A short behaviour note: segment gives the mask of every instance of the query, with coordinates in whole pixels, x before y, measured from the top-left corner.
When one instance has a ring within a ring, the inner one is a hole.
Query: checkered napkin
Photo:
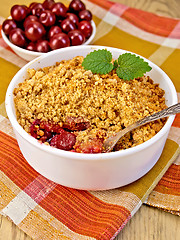
[[[178,159],[180,139],[180,115],[176,116],[163,152],[159,160],[152,170],[139,180],[127,186],[112,190],[104,191],[82,191],[69,188],[59,185],[43,177],[30,166],[23,157],[20,151],[5,111],[4,104],[5,94],[7,87],[13,76],[26,62],[15,54],[4,42],[0,36],[0,152],[0,213],[6,216],[10,219],[21,229],[34,239],[78,239],[82,240],[89,239],[114,239],[118,233],[132,217],[144,202],[149,205],[157,207],[180,216],[180,157]],[[94,16],[94,20],[97,26],[97,32],[93,44],[115,47],[132,51],[137,53],[149,59],[158,65],[170,76],[178,92],[180,88],[179,75],[180,77],[180,68],[177,63],[180,58],[180,21],[177,19],[166,18],[108,1],[94,0],[89,1],[85,1],[87,8],[91,10]],[[4,18],[0,18],[1,24]]]

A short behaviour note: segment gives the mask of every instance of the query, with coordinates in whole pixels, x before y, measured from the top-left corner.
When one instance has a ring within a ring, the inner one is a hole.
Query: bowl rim
[[[24,70],[25,69],[30,67],[32,63],[38,61],[38,63],[41,59],[48,58],[49,55],[59,54],[63,51],[69,51],[78,50],[84,48],[91,50],[103,49],[105,48],[108,50],[120,51],[123,53],[127,52],[135,54],[141,57],[145,60],[150,64],[152,68],[156,68],[158,71],[162,72],[166,79],[170,88],[172,96],[172,104],[176,104],[178,102],[177,98],[177,94],[174,85],[166,73],[159,67],[153,63],[149,60],[137,54],[126,50],[110,47],[105,46],[89,45],[82,46],[73,46],[65,48],[52,51],[41,56],[36,58],[28,63],[18,71],[11,81],[9,85],[6,93],[5,104],[7,114],[12,125],[19,135],[31,144],[43,151],[45,151],[54,155],[66,158],[86,161],[84,160],[107,160],[113,158],[121,157],[133,154],[152,145],[160,139],[169,129],[175,117],[175,115],[169,116],[165,124],[161,130],[154,136],[150,139],[145,142],[134,147],[114,152],[106,153],[89,154],[83,153],[72,152],[59,149],[40,143],[38,140],[29,135],[20,125],[17,120],[15,115],[13,112],[13,107],[11,104],[11,100],[13,97],[13,91],[16,86],[16,83],[19,78]]]
[[[24,54],[28,54],[29,55],[38,57],[39,56],[44,55],[50,52],[55,51],[60,49],[52,50],[46,53],[42,52],[31,51],[20,47],[18,46],[17,46],[10,41],[2,29],[1,30],[1,34],[3,39],[6,43],[9,46],[14,50]],[[78,46],[81,46],[87,45],[94,39],[96,32],[96,26],[94,21],[92,20],[91,19],[91,23],[93,30],[91,36],[82,44]],[[11,19],[11,17],[6,18],[9,19]],[[68,47],[72,47],[74,46],[70,46]]]

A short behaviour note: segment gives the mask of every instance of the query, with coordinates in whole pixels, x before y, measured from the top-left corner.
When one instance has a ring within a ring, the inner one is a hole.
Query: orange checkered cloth
[[[10,219],[21,229],[34,239],[77,239],[82,240],[89,239],[114,239],[115,237],[138,210],[143,203],[165,210],[180,216],[180,159],[179,155],[180,147],[180,115],[176,116],[163,152],[156,165],[143,177],[137,181],[127,186],[112,190],[104,191],[81,191],[65,187],[55,183],[43,177],[28,164],[22,155],[17,144],[16,140],[5,111],[4,103],[6,90],[9,83],[14,75],[26,62],[15,54],[4,42],[0,35],[0,87],[1,91],[0,98],[0,213],[6,216]],[[94,16],[94,20],[97,26],[97,32],[93,44],[115,47],[132,51],[137,53],[151,60],[163,69],[171,78],[177,90],[178,97],[179,96],[180,86],[179,78],[180,74],[180,69],[177,64],[180,57],[180,20],[163,17],[108,1],[97,0],[85,1],[87,8],[91,10]],[[0,18],[1,24],[4,18]]]

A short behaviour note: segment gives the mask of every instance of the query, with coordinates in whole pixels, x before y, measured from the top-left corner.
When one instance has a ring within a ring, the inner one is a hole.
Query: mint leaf
[[[113,64],[111,63],[112,59],[112,53],[104,49],[101,50],[96,50],[88,54],[84,59],[82,63],[82,67],[83,66],[85,70],[91,70],[92,72],[93,73],[106,74],[110,72],[113,68]]]
[[[119,78],[121,78],[125,80],[130,80],[138,77],[142,77],[144,74],[152,69],[148,64],[148,63],[138,56],[137,56],[134,54],[129,53],[125,53],[125,54],[120,55],[118,59],[118,66],[116,70],[116,72]]]

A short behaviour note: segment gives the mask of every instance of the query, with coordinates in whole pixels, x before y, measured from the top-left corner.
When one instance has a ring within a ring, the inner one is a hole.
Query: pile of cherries
[[[53,0],[46,0],[42,3],[32,2],[28,7],[24,5],[14,5],[11,9],[11,19],[6,19],[3,23],[2,28],[4,32],[11,42],[16,45],[23,48],[31,51],[44,52],[48,52],[53,50],[70,46],[80,45],[84,43],[91,35],[93,29],[91,23],[92,17],[92,13],[88,10],[86,8],[85,4],[80,0],[72,0],[67,8],[62,2],[56,2]]]

